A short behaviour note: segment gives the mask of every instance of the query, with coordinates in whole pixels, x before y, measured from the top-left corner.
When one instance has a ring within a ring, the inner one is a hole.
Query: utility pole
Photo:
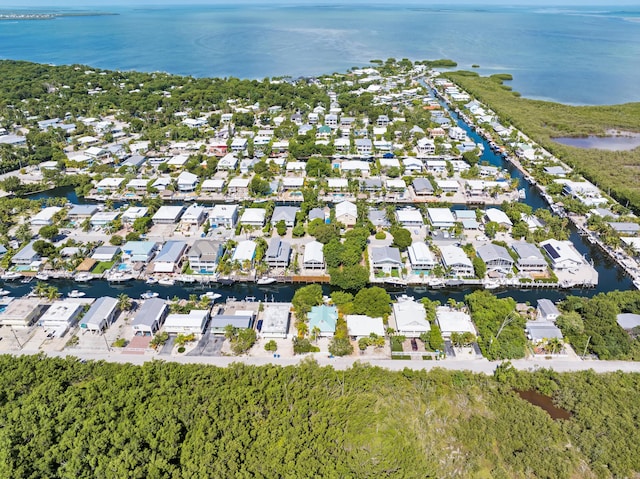
[[[16,342],[18,345],[20,350],[24,349],[18,338],[13,327],[11,327],[11,332],[12,332]]]
[[[581,359],[584,360],[590,340],[591,340],[591,336],[590,335],[585,346],[582,357]]]
[[[110,353],[111,351],[111,349],[109,345],[105,334],[103,333],[102,335],[104,340],[107,347],[107,349]]]

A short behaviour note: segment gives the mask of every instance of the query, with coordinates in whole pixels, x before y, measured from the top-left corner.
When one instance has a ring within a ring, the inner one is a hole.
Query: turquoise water
[[[507,72],[514,75],[513,88],[528,97],[580,104],[620,103],[640,100],[640,7],[598,7],[582,8],[425,6],[369,6],[263,5],[191,6],[144,8],[111,7],[114,16],[67,17],[36,21],[0,21],[0,57],[58,64],[80,63],[109,69],[159,71],[198,76],[229,76],[256,78],[289,75],[318,75],[360,66],[375,58],[385,59],[389,57],[419,59],[453,58],[465,69],[479,63],[481,73]]]

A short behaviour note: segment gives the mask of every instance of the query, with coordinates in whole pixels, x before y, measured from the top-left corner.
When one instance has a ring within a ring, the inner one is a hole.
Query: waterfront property
[[[391,274],[395,271],[399,274],[402,268],[403,264],[400,254],[400,252],[398,248],[387,246],[381,247],[371,247],[371,259],[374,272],[381,272],[385,274]]]
[[[483,260],[487,267],[488,271],[496,271],[505,274],[509,273],[513,267],[514,261],[505,247],[491,243],[487,243],[476,248],[476,251],[479,257]]]
[[[314,240],[306,244],[305,246],[303,258],[303,267],[306,269],[324,269],[325,265],[323,250],[323,244],[319,242]]]
[[[523,241],[513,242],[511,246],[514,251],[515,251],[518,258],[516,265],[517,269],[522,272],[545,272],[548,268],[548,264],[539,249],[533,244]]]
[[[421,334],[430,332],[431,327],[429,322],[426,318],[426,311],[424,305],[415,301],[413,297],[400,296],[395,304],[393,302],[393,316],[395,323],[395,327],[397,334],[412,338],[418,338]]]
[[[189,249],[186,257],[189,262],[189,266],[194,273],[203,274],[213,274],[216,270],[219,258],[222,254],[223,248],[222,243],[205,239],[199,239],[194,242]]]
[[[310,332],[316,331],[317,337],[333,337],[336,327],[338,316],[338,312],[336,306],[321,305],[319,306],[313,306],[311,310],[308,314],[308,327]]]
[[[374,334],[380,337],[384,337],[385,330],[382,318],[379,317],[373,318],[366,315],[345,315],[345,319],[347,324],[348,334],[352,339],[357,340],[363,338],[367,338]]]
[[[144,301],[142,305],[131,323],[133,330],[136,335],[152,335],[161,327],[167,315],[168,310],[168,306],[164,300],[157,298],[152,298]]]
[[[408,247],[408,254],[411,267],[414,272],[430,271],[435,267],[437,263],[434,255],[429,248],[426,243],[422,241],[414,242]]]
[[[188,335],[193,334],[197,337],[201,336],[204,332],[209,318],[209,310],[192,310],[187,314],[168,314],[165,320],[163,328],[166,333],[173,334],[181,334]]]
[[[104,296],[97,299],[92,305],[80,321],[80,328],[88,330],[88,331],[101,333],[113,323],[117,317],[119,311],[118,306],[118,300],[114,297]]]
[[[461,334],[468,332],[476,336],[476,331],[472,321],[470,315],[462,311],[452,309],[446,306],[439,306],[436,310],[436,320],[441,331],[443,338],[450,339],[452,334],[456,333]]]
[[[555,322],[561,313],[556,306],[552,301],[548,299],[543,298],[538,300],[537,305],[536,314],[537,312],[537,319],[541,321],[551,322]]]
[[[180,265],[187,245],[184,241],[173,240],[171,241],[167,241],[160,251],[158,253],[153,263],[153,271],[156,273],[174,273]]]
[[[241,311],[236,311],[235,314],[219,314],[212,316],[210,323],[210,328],[211,334],[218,335],[225,334],[227,326],[230,326],[234,328],[241,329],[252,328],[256,314],[252,311],[243,310]]]
[[[277,267],[284,268],[288,267],[291,253],[291,247],[290,243],[283,241],[277,237],[273,237],[270,242],[265,255],[265,258],[268,265],[273,268]]]
[[[161,206],[153,216],[152,219],[154,224],[176,224],[182,215],[184,210],[184,206],[172,206],[164,205],[166,206]]]
[[[553,268],[559,270],[576,268],[584,264],[584,258],[579,254],[570,241],[559,241],[552,238],[541,243],[540,244],[544,251],[546,252],[552,263]]]
[[[238,212],[239,208],[238,205],[232,204],[227,205],[225,204],[216,204],[209,214],[209,222],[212,227],[219,227],[234,228],[238,218]]]
[[[474,270],[472,262],[462,248],[452,245],[445,245],[440,246],[441,260],[445,271],[456,277],[470,277],[474,276]]]
[[[7,327],[29,327],[35,323],[47,307],[40,299],[34,298],[28,298],[16,298],[7,305],[4,311],[0,312],[0,325]]]
[[[38,320],[38,325],[51,332],[54,337],[62,337],[67,332],[69,328],[75,324],[84,307],[82,303],[68,299],[53,302]]]
[[[291,314],[291,303],[276,303],[268,302],[264,304],[264,311],[262,312],[261,327],[260,332],[262,337],[267,338],[286,338],[288,334]]]

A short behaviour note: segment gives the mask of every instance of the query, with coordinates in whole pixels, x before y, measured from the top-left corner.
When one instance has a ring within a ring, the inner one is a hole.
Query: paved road
[[[49,352],[45,354],[51,357],[62,357],[73,356],[85,360],[104,360],[109,362],[128,363],[139,365],[155,360],[168,361],[185,364],[189,363],[198,364],[204,364],[225,367],[235,363],[243,363],[249,365],[264,365],[271,364],[283,366],[297,365],[307,357],[283,358],[264,357],[184,356],[134,355],[113,351],[109,353],[95,353],[79,351],[67,352]],[[416,370],[428,370],[436,368],[441,368],[451,370],[465,370],[477,373],[492,374],[500,362],[491,362],[485,359],[471,360],[449,360],[437,361],[372,359],[362,360],[358,358],[328,358],[325,352],[311,355],[320,366],[331,366],[339,370],[349,369],[355,362],[361,362],[395,371],[402,370],[406,368]],[[559,372],[593,370],[598,373],[602,373],[618,371],[627,372],[640,372],[640,362],[554,359],[554,360],[523,360],[512,360],[512,365],[519,370],[534,370],[540,368],[549,368]],[[14,351],[15,355],[41,354],[41,351],[25,351]]]

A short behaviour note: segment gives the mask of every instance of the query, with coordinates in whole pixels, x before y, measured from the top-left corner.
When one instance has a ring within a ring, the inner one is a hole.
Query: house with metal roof
[[[436,321],[440,327],[443,338],[449,339],[453,333],[462,334],[466,332],[476,335],[476,330],[469,314],[451,308],[447,306],[440,306],[436,308]]]
[[[170,334],[182,334],[186,335],[193,334],[197,337],[200,337],[204,333],[209,317],[209,310],[192,310],[187,314],[168,314],[164,323],[164,331]]]
[[[485,212],[485,218],[486,222],[495,222],[501,226],[509,228],[513,226],[512,222],[507,215],[503,211],[496,208],[488,208]]]
[[[133,223],[136,219],[141,218],[147,215],[149,209],[147,207],[131,206],[123,212],[121,218],[123,222],[128,223]]]
[[[174,240],[166,242],[157,255],[153,263],[153,271],[156,273],[174,273],[180,265],[185,250],[187,246],[186,241]]]
[[[132,320],[131,325],[136,335],[150,335],[155,333],[162,325],[167,315],[169,309],[168,306],[164,300],[157,298],[152,298],[144,301],[138,312]]]
[[[119,312],[117,299],[109,296],[104,296],[97,299],[91,306],[84,316],[80,319],[80,328],[83,329],[94,332],[102,332],[114,322]]]
[[[101,261],[108,262],[113,260],[115,256],[119,254],[121,251],[120,247],[116,246],[107,245],[103,245],[96,248],[92,253],[91,258],[97,261]]]
[[[408,254],[411,267],[414,272],[429,271],[435,267],[437,263],[435,256],[425,242],[419,241],[417,242],[413,242],[408,248]]]
[[[29,220],[30,224],[34,226],[47,226],[53,224],[53,218],[55,214],[63,209],[60,207],[50,206],[52,207],[46,207],[39,211],[36,215],[32,216]]]
[[[640,231],[640,224],[631,222],[609,222],[607,223],[617,234],[632,235],[637,235]]]
[[[515,251],[518,258],[516,265],[519,271],[526,272],[545,272],[548,268],[548,264],[541,252],[535,245],[524,241],[513,242],[511,246],[514,251]]]
[[[238,329],[247,329],[253,327],[255,316],[255,312],[246,310],[247,311],[236,311],[236,314],[232,315],[224,314],[220,314],[212,316],[210,322],[210,328],[211,334],[217,335],[224,334],[227,326],[231,326]]]
[[[399,249],[394,247],[386,246],[380,247],[371,247],[371,259],[374,272],[382,272],[386,274],[391,274],[393,270],[401,271],[403,264]]]
[[[88,204],[86,205],[73,205],[67,214],[68,219],[80,219],[89,218],[99,211],[98,205]]]
[[[424,220],[422,214],[418,209],[410,207],[402,208],[396,210],[396,219],[403,227],[408,228],[420,228],[424,226]]]
[[[388,218],[385,210],[381,210],[370,208],[368,212],[368,218],[375,228],[385,228],[390,226],[390,222]]]
[[[413,297],[400,296],[396,303],[392,303],[393,312],[393,316],[397,333],[410,338],[417,338],[423,333],[429,332],[431,328],[429,321],[426,318],[426,312],[423,304],[415,301]]]
[[[525,330],[529,339],[534,343],[544,343],[551,339],[558,339],[563,340],[563,335],[559,328],[554,323],[546,321],[528,321],[525,326]]]
[[[455,226],[455,219],[453,214],[449,208],[427,208],[427,215],[430,223],[433,228],[444,229],[451,228]]]
[[[290,243],[283,241],[277,237],[273,237],[270,241],[265,256],[265,260],[270,267],[280,267],[285,268],[289,265],[289,261],[291,254],[291,247]]]
[[[539,244],[551,260],[553,268],[559,270],[576,268],[582,266],[585,262],[583,257],[578,252],[570,241],[561,241],[553,239],[549,239]]]
[[[246,208],[243,213],[240,219],[240,223],[243,225],[258,227],[263,227],[265,222],[266,212],[265,208]]]
[[[21,249],[11,258],[11,263],[19,265],[29,265],[41,259],[40,255],[33,249],[34,240],[27,244]]]
[[[181,218],[182,223],[185,224],[200,226],[205,220],[206,218],[206,212],[205,207],[192,203],[186,210],[183,214]]]
[[[187,171],[182,171],[177,179],[177,187],[180,192],[190,192],[195,191],[197,186],[199,182],[198,176]]]
[[[325,264],[323,250],[323,244],[319,242],[314,240],[306,244],[305,246],[303,258],[303,267],[306,269],[325,269]]]
[[[137,262],[148,263],[153,256],[157,248],[157,243],[150,241],[128,241],[122,246],[123,258],[131,262]]]
[[[256,247],[256,243],[251,240],[245,240],[238,243],[235,249],[231,258],[232,262],[238,261],[242,265],[246,260],[252,264],[255,257]]]
[[[199,274],[211,274],[215,272],[218,264],[218,261],[222,253],[223,248],[220,242],[204,239],[199,239],[192,244],[186,256],[192,271]]]
[[[348,227],[354,226],[356,224],[358,216],[357,208],[355,204],[348,201],[343,201],[335,205],[336,221],[339,222]]]
[[[338,316],[338,312],[336,306],[319,305],[321,306],[313,306],[311,310],[308,314],[308,329],[310,333],[317,328],[319,331],[317,335],[320,337],[332,337],[335,332]]]
[[[418,177],[413,179],[412,184],[414,191],[417,196],[425,196],[434,194],[434,189],[431,181],[427,178]]]
[[[502,246],[490,243],[476,247],[476,251],[478,255],[485,263],[488,271],[501,271],[505,273],[511,272],[514,262],[507,249]]]
[[[271,224],[274,226],[281,221],[284,221],[287,227],[291,227],[295,226],[296,218],[297,213],[300,211],[300,207],[294,206],[276,206],[273,211],[271,219]]]
[[[561,313],[553,302],[548,299],[544,298],[538,300],[537,305],[536,314],[537,312],[537,319],[541,321],[555,322],[557,318],[561,315]]]
[[[184,208],[183,206],[174,206],[164,205],[159,208],[152,218],[154,224],[176,224],[182,215]]]
[[[382,337],[385,335],[385,330],[382,317],[375,318],[365,315],[345,315],[345,319],[347,324],[348,334],[351,338],[357,340],[361,338],[368,338],[372,334]]]
[[[209,222],[212,227],[217,227],[234,228],[238,219],[239,206],[235,204],[216,204],[210,212],[209,215]]]
[[[440,248],[441,258],[442,264],[446,271],[450,271],[451,275],[458,277],[474,277],[474,270],[472,262],[462,248],[452,245],[442,245]]]

